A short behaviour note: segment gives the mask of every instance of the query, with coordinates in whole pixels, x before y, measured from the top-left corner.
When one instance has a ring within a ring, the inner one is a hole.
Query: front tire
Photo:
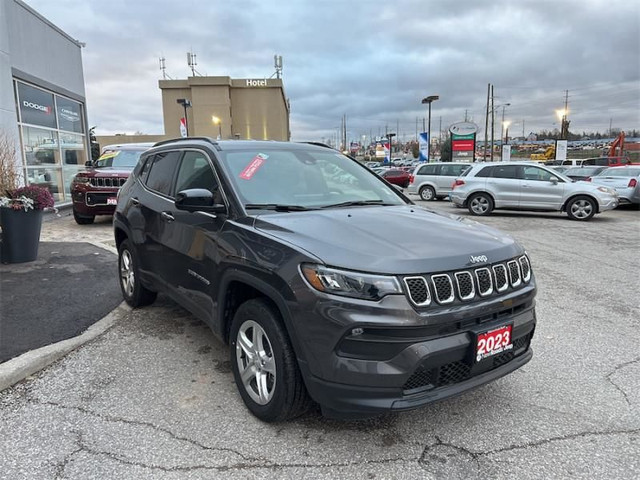
[[[145,306],[154,302],[157,296],[157,292],[152,291],[144,287],[140,281],[139,266],[137,255],[131,246],[129,240],[124,240],[119,247],[118,267],[121,291],[126,302],[133,308]]]
[[[230,359],[235,381],[240,394],[247,408],[259,419],[266,422],[276,422],[292,419],[306,412],[311,404],[287,333],[283,325],[281,315],[273,305],[263,298],[257,298],[245,302],[237,309],[232,322],[230,334]]]
[[[597,206],[595,202],[592,198],[585,196],[579,196],[574,198],[567,204],[566,211],[571,220],[584,221],[590,220],[595,214],[597,210]]]
[[[490,214],[494,207],[494,204],[492,199],[488,194],[482,193],[472,195],[468,202],[468,208],[469,212],[473,215],[482,216]]]
[[[425,186],[420,189],[419,194],[422,200],[425,201],[433,201],[436,195],[435,190],[430,186]]]

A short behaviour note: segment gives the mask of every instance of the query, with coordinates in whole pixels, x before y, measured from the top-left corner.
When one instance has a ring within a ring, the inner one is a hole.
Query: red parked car
[[[409,186],[410,180],[410,174],[406,171],[399,169],[388,169],[379,175],[390,183],[406,188]]]
[[[79,172],[75,175],[71,184],[71,192],[73,203],[73,213],[75,221],[81,225],[93,223],[96,215],[113,215],[117,202],[117,195],[120,188],[126,181],[142,153],[151,147],[154,143],[144,143],[140,144],[130,144],[114,145],[104,148],[101,156],[93,163],[87,162],[87,169]]]

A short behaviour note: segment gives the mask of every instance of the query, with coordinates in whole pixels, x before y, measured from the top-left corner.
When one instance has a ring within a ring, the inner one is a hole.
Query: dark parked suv
[[[119,253],[119,277],[124,299],[135,308],[151,303],[161,291],[205,321],[229,347],[234,378],[248,410],[264,421],[279,421],[304,413],[312,399],[320,404],[325,415],[346,419],[410,409],[454,395],[509,374],[532,358],[530,344],[536,324],[535,305],[536,286],[527,254],[512,238],[496,230],[462,218],[443,215],[419,207],[359,163],[331,149],[316,145],[273,142],[239,141],[216,142],[207,138],[187,138],[159,143],[144,154],[120,192],[114,220],[115,237]]]

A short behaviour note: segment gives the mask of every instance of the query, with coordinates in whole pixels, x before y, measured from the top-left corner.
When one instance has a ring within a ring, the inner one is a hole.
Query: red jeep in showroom
[[[93,223],[96,215],[113,215],[117,202],[117,195],[120,188],[126,181],[142,153],[151,147],[154,143],[133,143],[131,144],[113,145],[103,148],[101,156],[94,162],[87,162],[87,169],[79,172],[75,175],[71,184],[71,192],[73,203],[73,213],[75,221],[81,225]]]

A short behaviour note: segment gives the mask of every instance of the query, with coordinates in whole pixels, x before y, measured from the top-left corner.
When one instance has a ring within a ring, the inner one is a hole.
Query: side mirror
[[[213,193],[205,189],[190,189],[181,191],[176,195],[175,206],[178,210],[182,210],[190,212],[195,212],[197,211],[211,213],[227,213],[227,209],[225,205],[221,204],[215,204]]]
[[[558,178],[556,177],[551,177],[550,180],[551,183],[555,185],[559,184],[558,183]]]
[[[91,167],[93,166],[93,162],[91,161],[86,161],[84,165],[87,167]]]

